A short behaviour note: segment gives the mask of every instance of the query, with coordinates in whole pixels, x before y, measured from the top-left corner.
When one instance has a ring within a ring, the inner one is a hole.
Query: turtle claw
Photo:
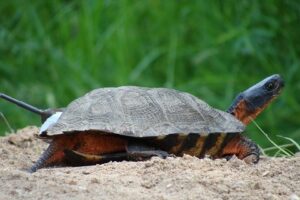
[[[243,157],[243,161],[244,161],[248,164],[254,164],[258,163],[259,159],[259,156],[256,154],[251,154],[249,155],[244,158]]]
[[[128,156],[129,160],[141,161],[144,160],[151,159],[149,158],[156,156],[154,157],[158,157],[164,159],[171,156],[170,155],[170,154],[165,151],[159,150],[150,150],[148,151],[140,151],[132,152],[128,152]]]
[[[153,151],[153,155],[161,158],[164,159],[171,156],[170,155],[170,154],[165,151],[158,150],[154,150],[156,151]]]

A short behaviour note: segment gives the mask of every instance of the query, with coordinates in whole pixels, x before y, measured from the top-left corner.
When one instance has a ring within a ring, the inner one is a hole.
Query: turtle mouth
[[[271,97],[271,100],[270,101],[274,100],[273,99],[278,97],[281,93],[284,87],[284,83],[285,82],[281,81],[280,82],[277,86],[275,90],[277,91],[275,92],[274,93]]]
[[[285,84],[283,80],[281,79],[279,79],[278,82],[277,86],[275,90],[276,91],[274,95],[272,96],[278,96],[282,91],[285,86]]]

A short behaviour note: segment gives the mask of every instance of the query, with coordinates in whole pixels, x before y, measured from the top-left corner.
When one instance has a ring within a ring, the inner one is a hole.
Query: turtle
[[[73,101],[65,108],[43,110],[11,97],[2,93],[0,97],[26,109],[40,115],[43,122],[38,137],[50,143],[48,147],[37,161],[28,171],[34,172],[41,168],[57,166],[78,166],[100,164],[112,161],[141,161],[149,159],[154,156],[165,158],[171,156],[182,156],[186,154],[200,158],[207,156],[213,159],[220,158],[228,159],[234,155],[248,163],[255,163],[259,161],[260,150],[255,143],[242,134],[246,126],[262,112],[280,93],[285,84],[279,74],[275,74],[264,79],[243,92],[239,93],[227,111],[225,112],[212,107],[202,100],[188,93],[169,88],[152,88],[133,86],[110,87],[96,89]]]

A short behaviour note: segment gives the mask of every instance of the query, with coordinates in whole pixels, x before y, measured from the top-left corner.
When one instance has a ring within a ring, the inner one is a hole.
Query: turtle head
[[[47,109],[45,110],[39,109],[33,106],[22,101],[16,99],[5,94],[1,93],[0,94],[0,98],[4,99],[14,104],[27,110],[37,114],[40,115],[42,123],[44,123],[47,119],[53,115],[58,112],[62,112],[63,110],[63,108],[55,109]]]
[[[276,97],[280,94],[284,86],[284,81],[280,76],[276,74],[268,77],[241,93],[237,96],[227,112],[232,114],[238,119],[246,125],[251,122],[251,120],[256,118]]]

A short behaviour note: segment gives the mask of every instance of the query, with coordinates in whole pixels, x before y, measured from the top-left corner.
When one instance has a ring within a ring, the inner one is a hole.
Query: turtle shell
[[[179,133],[184,134],[197,133],[241,132],[246,128],[241,122],[228,113],[213,108],[203,101],[190,94],[172,89],[162,88],[149,88],[129,86],[114,88],[106,88],[96,89],[77,99],[70,103],[57,121],[46,129],[41,134],[45,136],[50,136],[77,131],[95,130],[133,137],[153,137]]]

